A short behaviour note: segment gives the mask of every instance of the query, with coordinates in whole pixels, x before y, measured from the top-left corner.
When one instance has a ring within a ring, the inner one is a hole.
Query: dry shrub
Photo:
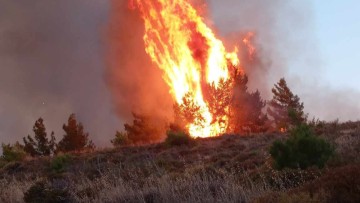
[[[297,193],[285,192],[271,192],[261,197],[254,200],[253,203],[273,202],[282,203],[315,203],[326,202],[327,195],[325,193],[321,192],[313,195],[309,193],[301,192]]]
[[[266,187],[260,183],[253,183],[241,184],[235,174],[220,172],[222,171],[210,172],[199,169],[194,171],[187,171],[181,174],[167,174],[160,176],[151,176],[141,181],[137,181],[137,177],[134,177],[133,181],[126,181],[111,171],[95,181],[88,181],[84,180],[75,186],[74,191],[79,190],[83,192],[76,194],[76,201],[86,202],[90,201],[99,202],[248,202],[253,198],[265,193]],[[246,185],[253,185],[253,187],[246,187]],[[96,188],[94,191],[88,188]],[[93,192],[97,192],[95,196]]]
[[[23,198],[24,194],[34,183],[38,181],[38,178],[27,178],[26,180],[20,181],[12,177],[9,177],[5,178],[1,178],[0,181],[0,202],[23,202]]]
[[[337,168],[330,171],[326,174],[318,179],[310,183],[304,187],[304,191],[308,191],[311,193],[317,193],[320,191],[325,191],[329,194],[327,202],[360,202],[360,175],[359,177],[360,165],[358,164],[356,165],[350,165],[343,167]]]
[[[294,169],[288,169],[280,171],[273,170],[267,171],[266,171],[261,174],[267,183],[268,184],[275,190],[285,190],[295,188],[300,186],[306,183],[314,180],[321,176],[321,171],[317,169],[313,168],[313,169],[304,170]]]
[[[347,134],[337,138],[335,141],[337,156],[337,157],[335,165],[343,165],[351,163],[360,163],[360,126],[352,130],[352,132],[348,133]]]
[[[24,194],[24,201],[27,203],[36,203],[40,202],[47,203],[59,203],[72,202],[70,195],[70,194],[67,189],[68,188],[65,188],[63,183],[59,183],[58,181],[54,182],[50,182],[40,181],[38,182],[37,182],[28,189]]]
[[[187,133],[182,131],[168,131],[167,133],[167,137],[165,141],[165,144],[169,146],[174,146],[189,145],[193,145],[194,143],[194,141],[192,137]]]

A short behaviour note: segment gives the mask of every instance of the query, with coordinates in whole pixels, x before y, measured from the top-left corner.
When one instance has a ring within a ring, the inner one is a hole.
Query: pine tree
[[[266,105],[266,103],[261,97],[260,93],[257,89],[255,92],[249,94],[249,96],[248,105],[250,110],[247,117],[250,122],[248,124],[249,127],[253,133],[265,132],[268,128],[265,123],[269,120],[268,119],[267,115],[263,113],[263,110]]]
[[[175,122],[175,123],[180,125],[181,127],[185,127],[186,124],[191,123],[201,124],[201,122],[205,120],[201,114],[201,107],[191,98],[193,98],[191,94],[192,93],[188,93],[186,94],[185,94],[182,100],[182,104],[174,104]]]
[[[233,76],[233,91],[232,96],[230,104],[230,109],[229,118],[230,116],[229,125],[229,131],[235,133],[250,133],[248,132],[256,133],[263,132],[267,129],[266,126],[267,116],[262,111],[265,105],[265,101],[261,97],[259,91],[257,91],[250,93],[247,86],[248,78],[246,74],[234,72],[236,73]]]
[[[298,125],[306,121],[307,115],[305,115],[303,110],[304,106],[302,102],[300,102],[300,98],[292,93],[287,84],[284,78],[281,78],[272,90],[273,96],[272,100],[269,103],[269,107],[267,110],[268,114],[272,117],[274,122],[277,129],[281,130],[285,130],[289,129],[289,127],[293,126]]]
[[[147,143],[155,141],[159,141],[161,139],[162,131],[157,127],[155,119],[148,116],[133,113],[134,118],[133,123],[134,124],[124,124],[124,129],[125,127],[126,134],[131,143],[138,144]]]
[[[45,126],[42,118],[39,118],[35,123],[33,127],[34,137],[33,139],[29,134],[28,136],[23,138],[25,152],[31,155],[32,156],[48,156],[54,152],[55,148],[55,141],[54,132],[52,132],[50,136],[50,140],[49,140],[47,135]]]
[[[248,77],[244,74],[239,73],[235,73],[233,77],[233,83],[234,81],[232,92],[232,96],[230,105],[229,122],[229,130],[227,131],[234,133],[243,133],[247,121],[246,115],[248,110],[246,107],[247,105],[248,89],[247,85],[248,81]]]
[[[229,115],[229,106],[231,101],[232,93],[232,81],[230,80],[224,81],[226,80],[220,80],[218,86],[216,87],[214,83],[210,85],[206,88],[207,92],[206,93],[206,99],[209,109],[209,110],[213,117],[213,121],[211,122],[218,122],[220,125],[225,123],[226,122],[225,118]]]
[[[89,134],[84,132],[84,128],[81,122],[78,123],[76,119],[75,114],[71,114],[68,120],[68,125],[64,124],[63,126],[63,130],[67,133],[63,136],[62,140],[58,143],[57,147],[57,151],[65,152],[74,151],[79,151],[87,149],[91,150],[95,148],[95,146],[91,140],[89,140]]]

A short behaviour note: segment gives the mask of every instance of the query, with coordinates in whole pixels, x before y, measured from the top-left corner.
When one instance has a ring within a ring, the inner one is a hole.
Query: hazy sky
[[[354,0],[344,0],[340,1],[336,0],[313,0],[315,22],[315,32],[317,36],[317,43],[319,48],[322,64],[325,70],[325,78],[326,82],[330,83],[333,87],[338,88],[348,87],[356,89],[360,91],[360,40],[360,1]]]
[[[106,33],[109,10],[109,0],[0,0],[0,142],[12,142],[32,133],[31,130],[36,118],[43,117],[49,131],[54,130],[59,140],[63,133],[61,127],[71,113],[75,113],[84,124],[92,139],[100,146],[110,145],[109,141],[114,135],[116,130],[122,130],[123,124],[115,113],[110,92],[107,87],[104,70],[106,65]],[[268,73],[275,78],[282,76],[288,77],[290,85],[305,103],[306,109],[322,119],[332,119],[339,117],[344,120],[351,119],[360,119],[360,73],[359,64],[360,54],[359,50],[360,44],[360,3],[355,0],[274,0],[270,3],[266,0],[229,0],[225,1],[209,0],[214,24],[223,32],[231,30],[238,31],[242,29],[257,29],[260,44],[271,59],[273,67],[288,66],[286,72]],[[240,21],[236,17],[249,18],[249,21]],[[271,45],[276,46],[276,50],[271,50]],[[346,107],[338,110],[339,106]],[[240,9],[245,15],[239,13]]]

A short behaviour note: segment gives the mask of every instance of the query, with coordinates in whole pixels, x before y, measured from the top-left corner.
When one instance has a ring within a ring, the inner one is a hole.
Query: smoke
[[[315,35],[312,31],[313,12],[310,1],[260,0],[228,0],[224,1],[210,0],[193,0],[192,2],[201,10],[202,14],[210,17],[205,19],[210,26],[216,30],[229,49],[233,49],[235,45],[243,47],[243,37],[248,32],[255,32],[252,42],[257,49],[257,54],[253,60],[249,60],[245,57],[246,53],[240,52],[242,63],[249,77],[249,88],[253,90],[258,89],[266,100],[271,98],[271,88],[281,77],[285,77],[294,93],[298,94],[305,103],[306,111],[320,119],[331,120],[335,118],[346,119],[356,119],[355,110],[360,108],[356,104],[352,104],[348,95],[359,95],[353,91],[336,91],[318,82],[323,70],[316,43]],[[119,117],[129,122],[132,118],[131,111],[149,114],[157,118],[170,118],[172,111],[172,103],[167,86],[160,78],[162,74],[160,70],[152,64],[149,57],[145,52],[143,40],[144,27],[143,22],[136,10],[128,10],[127,1],[112,1],[110,33],[110,64],[108,70],[108,80]],[[340,113],[334,110],[336,106],[341,106],[344,110]]]
[[[172,103],[167,85],[161,79],[162,72],[151,63],[145,52],[142,38],[143,32],[143,23],[136,11],[127,10],[127,0],[110,1],[92,0],[63,0],[59,1],[37,0],[30,1],[22,0],[0,0],[0,142],[14,142],[29,134],[36,119],[43,116],[48,131],[54,130],[57,138],[61,137],[63,132],[61,127],[71,113],[75,113],[97,145],[108,145],[116,130],[122,130],[122,122],[128,122],[132,119],[131,111],[150,114],[160,122],[172,116]],[[335,90],[327,84],[321,83],[321,74],[327,70],[322,65],[316,45],[316,40],[312,27],[312,18],[311,1],[261,0],[208,0],[208,11],[203,13],[210,16],[208,21],[218,32],[230,49],[242,40],[239,36],[249,31],[255,32],[254,44],[257,48],[259,61],[246,66],[251,89],[259,89],[265,98],[271,98],[271,86],[280,78],[285,76],[291,88],[304,101],[307,112],[322,119],[359,119],[360,105],[356,102],[360,97],[360,93],[350,89]],[[205,7],[202,0],[197,0],[198,6]]]
[[[24,0],[0,0],[0,114],[0,142],[8,143],[21,140],[25,135],[32,134],[32,127],[38,117],[43,117],[48,131],[54,131],[58,141],[62,137],[63,133],[62,127],[71,113],[76,113],[78,120],[84,124],[85,129],[98,146],[109,145],[110,138],[114,136],[115,130],[122,127],[113,111],[109,93],[104,82],[104,31],[108,22],[109,3],[105,1],[91,0],[63,0],[59,1],[37,0],[30,1]]]
[[[255,33],[254,44],[257,49],[257,56],[256,61],[251,61],[243,60],[244,67],[249,77],[249,87],[253,90],[258,88],[265,99],[271,99],[271,88],[281,77],[285,77],[290,87],[294,93],[298,94],[305,105],[305,111],[309,112],[310,117],[315,117],[326,120],[333,120],[339,118],[340,120],[359,119],[360,106],[357,101],[360,99],[360,92],[353,89],[334,89],[330,85],[325,83],[322,77],[327,68],[323,66],[316,40],[316,35],[313,31],[313,13],[311,1],[307,0],[303,1],[297,1],[275,0],[271,1],[263,0],[228,0],[222,1],[212,0],[208,0],[210,12],[212,16],[214,26],[218,28],[219,33],[230,48],[235,44],[241,44],[244,33],[250,31]]]
[[[108,84],[112,92],[116,110],[120,118],[128,122],[133,119],[132,112],[149,116],[154,120],[155,119],[158,125],[162,126],[172,118],[172,112],[173,102],[169,92],[169,88],[162,78],[162,71],[151,62],[150,57],[146,54],[143,40],[144,30],[144,23],[137,10],[129,9],[127,0],[121,1],[112,1],[112,6],[109,35],[109,64],[107,72]]]

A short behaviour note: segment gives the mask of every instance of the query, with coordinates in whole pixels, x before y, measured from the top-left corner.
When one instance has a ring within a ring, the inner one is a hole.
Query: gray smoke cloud
[[[90,0],[59,0],[55,1],[41,0],[28,1],[24,0],[0,0],[0,142],[9,143],[20,139],[28,134],[32,134],[32,127],[36,119],[43,117],[48,131],[54,131],[58,140],[63,136],[62,126],[71,113],[75,113],[96,144],[100,146],[110,145],[109,139],[114,136],[115,130],[123,126],[114,113],[109,92],[104,82],[105,50],[105,34],[107,26],[109,5],[108,1]]]
[[[360,105],[358,101],[360,98],[360,93],[358,90],[346,88],[340,89],[335,89],[325,82],[322,76],[327,70],[322,64],[322,61],[316,40],[316,33],[314,33],[314,11],[310,0],[299,1],[293,0],[274,0],[270,1],[266,0],[228,0],[220,1],[214,0],[208,0],[214,25],[218,30],[222,37],[232,44],[242,42],[239,33],[249,31],[255,32],[254,43],[257,49],[259,60],[255,65],[251,65],[245,69],[249,77],[249,83],[250,89],[259,89],[263,97],[267,99],[271,98],[271,88],[281,77],[285,77],[290,87],[294,93],[298,94],[305,105],[305,111],[308,112],[310,117],[316,117],[325,120],[333,120],[338,118],[343,121],[360,119]]]

